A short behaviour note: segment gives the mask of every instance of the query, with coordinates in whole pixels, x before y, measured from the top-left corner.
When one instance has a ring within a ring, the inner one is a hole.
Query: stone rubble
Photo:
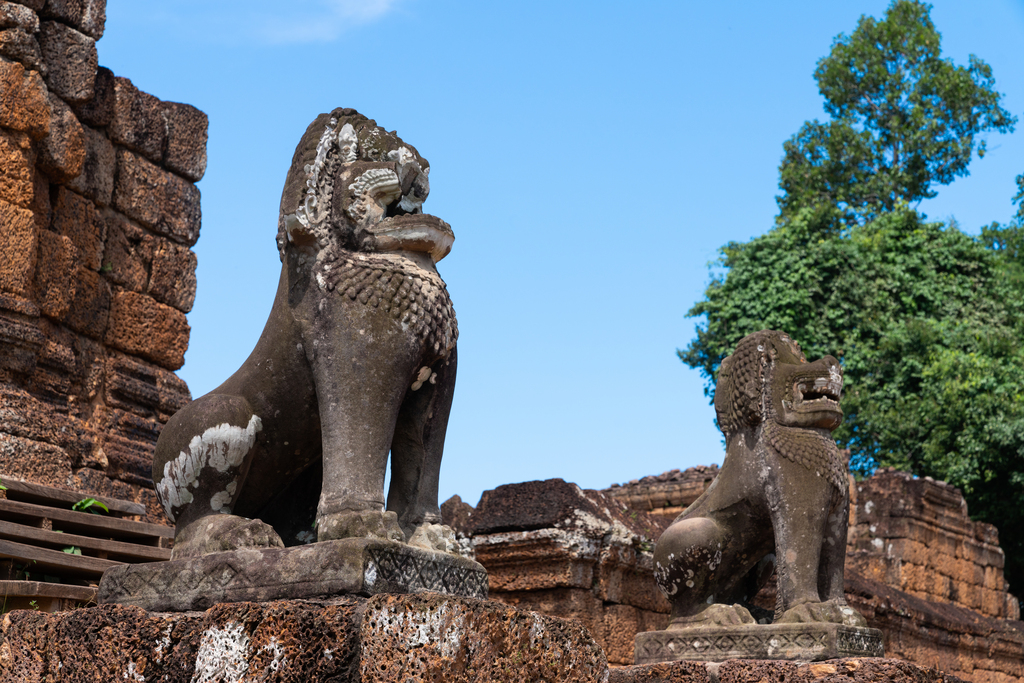
[[[560,479],[506,485],[485,493],[476,509],[464,517],[472,526],[459,529],[471,534],[476,559],[488,570],[491,598],[548,615],[580,620],[602,646],[610,663],[620,665],[633,664],[633,639],[636,632],[662,629],[667,626],[669,605],[654,581],[651,550],[667,519],[627,510],[621,503],[597,491],[583,490]]]

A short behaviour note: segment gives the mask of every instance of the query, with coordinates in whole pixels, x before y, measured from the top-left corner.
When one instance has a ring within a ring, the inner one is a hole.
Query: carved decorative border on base
[[[730,627],[696,627],[639,633],[635,639],[635,664],[642,664],[682,660],[717,662],[733,659],[774,659],[814,661],[844,657],[883,657],[884,653],[881,630],[853,627],[829,623],[750,625]]]
[[[369,596],[381,593],[412,593],[430,591],[468,597],[487,598],[488,575],[482,565],[466,558],[412,547],[400,543],[375,539],[344,539],[289,548],[249,549],[206,555],[199,558],[119,566],[105,572],[99,586],[98,603],[103,604],[131,604],[150,611],[178,612],[207,609],[216,603],[305,598],[346,594]]]
[[[371,545],[367,547],[363,583],[371,588],[367,595],[382,593],[409,593],[427,591],[478,598],[486,598],[488,594],[488,577],[485,569],[476,562],[465,560],[476,567],[468,567],[463,563],[452,562],[453,556],[444,553],[424,551],[409,552],[409,547],[398,543],[385,545]]]

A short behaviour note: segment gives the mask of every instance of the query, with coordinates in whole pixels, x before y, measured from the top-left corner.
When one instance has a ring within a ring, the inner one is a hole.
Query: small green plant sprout
[[[106,263],[101,266],[100,272],[105,274],[111,272],[113,269],[113,265],[110,261]]]
[[[107,505],[97,499],[90,497],[79,501],[72,506],[72,510],[82,512],[87,511],[94,514],[101,514],[100,510],[109,514],[109,509]]]
[[[3,485],[2,479],[0,479],[0,491],[5,490],[7,490],[7,486]]]
[[[82,555],[81,549],[75,546],[70,546],[63,548],[63,552],[67,554],[78,555]]]

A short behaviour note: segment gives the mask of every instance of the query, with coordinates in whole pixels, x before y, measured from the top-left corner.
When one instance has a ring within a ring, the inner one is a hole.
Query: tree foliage
[[[930,5],[910,0],[895,0],[881,21],[864,15],[852,35],[838,35],[828,56],[819,61],[814,75],[831,122],[809,121],[784,146],[784,157],[780,169],[780,186],[784,193],[778,200],[783,218],[809,206],[848,223],[862,221],[895,207],[898,201],[912,202],[935,196],[933,184],[947,184],[965,173],[974,152],[985,155],[985,141],[976,138],[987,131],[1011,132],[1015,119],[1000,106],[990,66],[972,54],[966,68],[941,57],[940,36],[929,18]]]
[[[929,6],[910,0],[894,0],[881,22],[865,16],[850,36],[840,35],[815,72],[830,122],[810,121],[786,144],[780,171],[780,213],[773,230],[748,242],[725,244],[704,297],[687,314],[706,318],[680,359],[706,376],[706,393],[712,397],[719,364],[743,336],[763,328],[783,329],[801,343],[809,358],[832,353],[844,367],[844,423],[834,434],[852,453],[852,467],[866,473],[880,464],[948,481],[964,491],[972,517],[998,525],[1007,559],[1006,574],[1014,591],[1024,591],[1024,422],[1024,252],[1024,173],[1017,178],[1019,211],[1010,224],[989,226],[977,237],[966,235],[955,224],[927,223],[910,205],[935,193],[933,187],[965,174],[974,152],[984,154],[983,132],[1012,130],[1015,119],[1000,107],[990,67],[974,55],[965,69],[940,56],[939,35],[929,19]]]
[[[718,265],[724,270],[688,314],[707,318],[680,359],[709,378],[706,392],[712,396],[719,363],[745,334],[764,328],[784,330],[800,342],[810,359],[833,353],[844,364],[843,424],[834,434],[841,446],[851,449],[853,467],[866,474],[877,465],[891,466],[951,482],[963,490],[973,517],[999,525],[1008,559],[1008,575],[1015,584],[1024,577],[1024,536],[1014,532],[1024,525],[1024,391],[1024,288],[1004,275],[1008,266],[1021,267],[1018,250],[987,248],[985,239],[966,235],[955,226],[927,222],[903,204],[840,235],[823,233],[814,212],[808,209],[750,242],[726,244]],[[1006,244],[1020,245],[1024,240],[1021,230],[1010,227],[996,231]]]

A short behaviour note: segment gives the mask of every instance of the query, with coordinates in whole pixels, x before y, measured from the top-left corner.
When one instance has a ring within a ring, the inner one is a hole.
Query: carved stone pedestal
[[[635,663],[639,665],[682,660],[717,662],[733,659],[765,659],[815,661],[848,657],[884,657],[881,630],[855,627],[831,623],[785,624],[693,627],[638,633],[635,640]]]
[[[134,605],[153,612],[202,611],[218,603],[251,602],[344,595],[370,596],[383,593],[414,593],[426,591],[486,599],[488,584],[486,569],[473,560],[444,553],[425,550],[390,541],[374,539],[353,538],[286,548],[248,549],[206,555],[198,558],[119,566],[105,572],[99,586],[98,603],[104,604]]]

